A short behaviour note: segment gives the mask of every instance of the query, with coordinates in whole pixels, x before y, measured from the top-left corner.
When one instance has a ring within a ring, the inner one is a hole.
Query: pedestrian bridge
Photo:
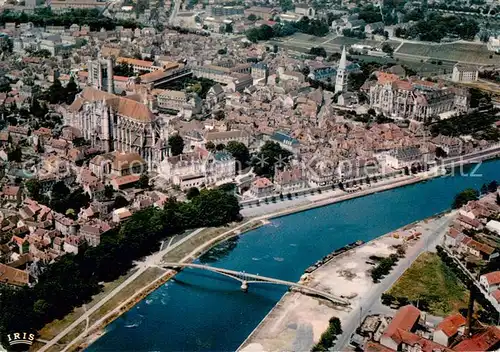
[[[324,298],[338,305],[345,306],[351,305],[347,300],[323,291],[300,284],[283,280],[252,274],[204,265],[188,263],[171,263],[165,262],[160,265],[161,267],[174,269],[179,268],[191,268],[205,270],[213,272],[236,280],[241,282],[241,288],[244,292],[248,290],[248,285],[260,283],[261,284],[267,283],[272,284],[282,285],[295,288],[304,293]]]

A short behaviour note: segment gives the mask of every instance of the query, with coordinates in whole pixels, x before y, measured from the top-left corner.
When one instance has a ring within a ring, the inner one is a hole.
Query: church
[[[88,61],[89,78],[87,86],[76,96],[74,101],[68,108],[64,118],[65,125],[76,127],[81,131],[83,137],[90,142],[92,147],[97,148],[105,152],[118,151],[123,152],[136,153],[145,160],[149,170],[155,171],[160,162],[167,156],[168,151],[167,144],[168,134],[167,125],[151,111],[153,97],[145,92],[123,96],[115,95],[113,68],[114,62],[112,58],[104,59],[99,55],[97,59]],[[106,76],[107,83],[103,84]],[[103,91],[104,87],[107,87],[107,91]]]
[[[167,127],[154,115],[146,104],[140,102],[137,95],[125,96],[119,96],[91,87],[85,87],[77,96],[74,102],[69,106],[64,123],[77,128],[81,131],[83,137],[91,142],[92,147],[98,148],[106,152],[114,151],[131,152],[139,154],[147,163],[149,170],[156,170],[156,166],[167,156]]]

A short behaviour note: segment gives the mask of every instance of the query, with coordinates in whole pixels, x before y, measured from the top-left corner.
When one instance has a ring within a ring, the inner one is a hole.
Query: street
[[[418,243],[409,249],[404,259],[399,262],[393,269],[390,274],[383,279],[369,296],[363,299],[362,306],[354,307],[350,317],[347,323],[343,323],[342,327],[343,331],[342,335],[339,337],[335,346],[335,350],[343,350],[348,344],[351,336],[355,331],[361,321],[368,315],[380,308],[380,298],[383,293],[388,290],[411,265],[421,253],[434,249],[437,244],[439,244],[443,236],[454,217],[453,213],[444,215],[439,221],[439,226],[434,230],[426,234],[423,232],[422,237]]]

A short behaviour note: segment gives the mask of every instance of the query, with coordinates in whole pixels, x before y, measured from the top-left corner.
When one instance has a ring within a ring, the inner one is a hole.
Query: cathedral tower
[[[107,89],[108,93],[114,94],[114,75],[113,71],[114,61],[112,57],[108,57],[106,61],[107,65]]]
[[[346,69],[347,65],[346,52],[345,47],[344,45],[341,57],[337,70],[336,80],[335,87],[335,93],[340,92],[346,92],[347,90],[347,73]]]

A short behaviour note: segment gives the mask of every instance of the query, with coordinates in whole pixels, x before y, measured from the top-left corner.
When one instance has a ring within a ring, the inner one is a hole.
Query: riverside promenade
[[[349,299],[351,305],[347,307],[336,307],[323,300],[301,295],[295,292],[287,292],[237,350],[243,352],[284,351],[288,350],[299,351],[310,350],[327,328],[329,319],[334,316],[338,317],[341,321],[344,332],[339,338],[334,350],[345,350],[350,337],[365,315],[377,313],[380,295],[391,287],[394,283],[420,254],[434,248],[440,241],[455,214],[451,213],[443,216],[421,221],[404,227],[376,239],[336,257],[312,273],[301,278],[303,284]],[[379,283],[373,283],[369,272],[372,268],[370,256],[386,256],[396,252],[394,246],[404,244],[408,246],[405,257],[399,261],[390,274]],[[421,233],[419,240],[404,241],[408,236],[417,233]]]

